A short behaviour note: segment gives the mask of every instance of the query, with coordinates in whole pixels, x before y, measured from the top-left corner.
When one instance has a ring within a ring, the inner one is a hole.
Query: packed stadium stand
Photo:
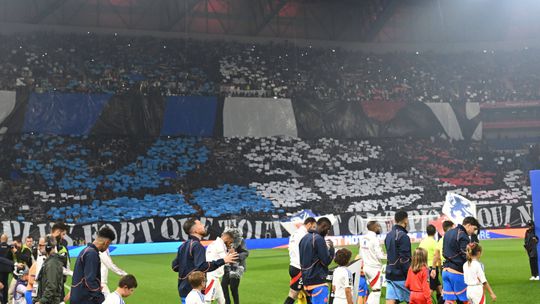
[[[449,54],[420,52],[376,54],[337,48],[301,47],[288,43],[246,43],[216,40],[169,39],[88,33],[84,34],[32,34],[0,37],[5,42],[0,47],[0,89],[18,92],[9,98],[14,104],[1,127],[4,134],[0,148],[2,218],[37,221],[65,219],[68,223],[115,222],[152,217],[183,216],[278,216],[308,208],[320,213],[331,212],[365,214],[401,209],[438,210],[448,190],[463,194],[486,206],[495,202],[522,205],[531,200],[525,172],[538,160],[526,151],[536,137],[508,139],[488,132],[498,126],[484,126],[488,139],[483,142],[481,121],[501,116],[512,121],[520,119],[503,108],[503,115],[481,116],[481,110],[498,108],[499,102],[518,102],[540,99],[539,56],[534,50]],[[24,205],[17,209],[8,207],[15,203]],[[538,105],[528,104],[536,112]],[[493,146],[508,152],[495,151]]]

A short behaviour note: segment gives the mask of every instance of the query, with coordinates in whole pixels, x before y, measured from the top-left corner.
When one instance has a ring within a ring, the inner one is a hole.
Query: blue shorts
[[[463,274],[458,274],[447,271],[443,271],[442,275],[443,281],[443,300],[453,301],[457,300],[464,301],[468,301],[466,293],[467,287],[465,283]]]
[[[360,276],[359,282],[358,295],[358,296],[363,297],[369,296],[368,295],[368,288],[367,281],[365,277],[366,276]]]
[[[387,280],[386,299],[389,300],[396,300],[399,302],[409,302],[410,295],[410,291],[405,287],[405,281],[395,281]]]
[[[182,298],[181,296],[180,300],[181,298],[181,304],[185,304],[185,302],[186,298]]]
[[[329,300],[329,291],[328,286],[320,286],[308,291],[306,289],[306,292],[311,301],[312,304],[328,304]]]

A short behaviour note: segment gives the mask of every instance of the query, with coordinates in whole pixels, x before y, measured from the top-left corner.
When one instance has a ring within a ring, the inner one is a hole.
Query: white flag
[[[461,224],[464,218],[469,216],[476,217],[476,203],[472,202],[460,195],[448,192],[446,196],[446,200],[443,206],[442,213],[449,217],[453,222],[457,224]]]

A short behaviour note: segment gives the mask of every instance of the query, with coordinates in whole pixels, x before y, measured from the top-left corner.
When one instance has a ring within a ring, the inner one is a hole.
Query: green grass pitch
[[[497,303],[509,304],[514,303],[540,303],[540,281],[529,281],[530,274],[527,257],[522,245],[523,240],[495,240],[480,242],[484,249],[482,260],[485,266],[487,277],[498,297]],[[269,250],[252,250],[248,259],[248,269],[240,284],[240,301],[245,304],[282,304],[288,292],[288,253],[286,249],[271,249]],[[136,276],[139,286],[133,295],[125,300],[127,304],[138,304],[179,303],[179,297],[177,291],[177,274],[171,271],[170,264],[175,255],[171,254],[164,254],[160,255],[145,255],[113,257],[114,262],[123,269]],[[119,277],[110,272],[109,277],[109,285],[112,292],[115,288]],[[350,246],[354,256],[358,252],[358,248]],[[487,303],[491,303],[490,298]]]

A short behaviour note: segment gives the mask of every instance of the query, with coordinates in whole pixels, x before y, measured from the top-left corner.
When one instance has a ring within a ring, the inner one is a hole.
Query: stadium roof
[[[292,39],[368,42],[438,42],[493,41],[540,38],[540,3],[534,0],[507,1],[499,0],[215,0],[1,0],[0,5],[0,23],[50,25],[69,27],[98,28],[143,31],[156,31],[174,33],[230,35]]]

